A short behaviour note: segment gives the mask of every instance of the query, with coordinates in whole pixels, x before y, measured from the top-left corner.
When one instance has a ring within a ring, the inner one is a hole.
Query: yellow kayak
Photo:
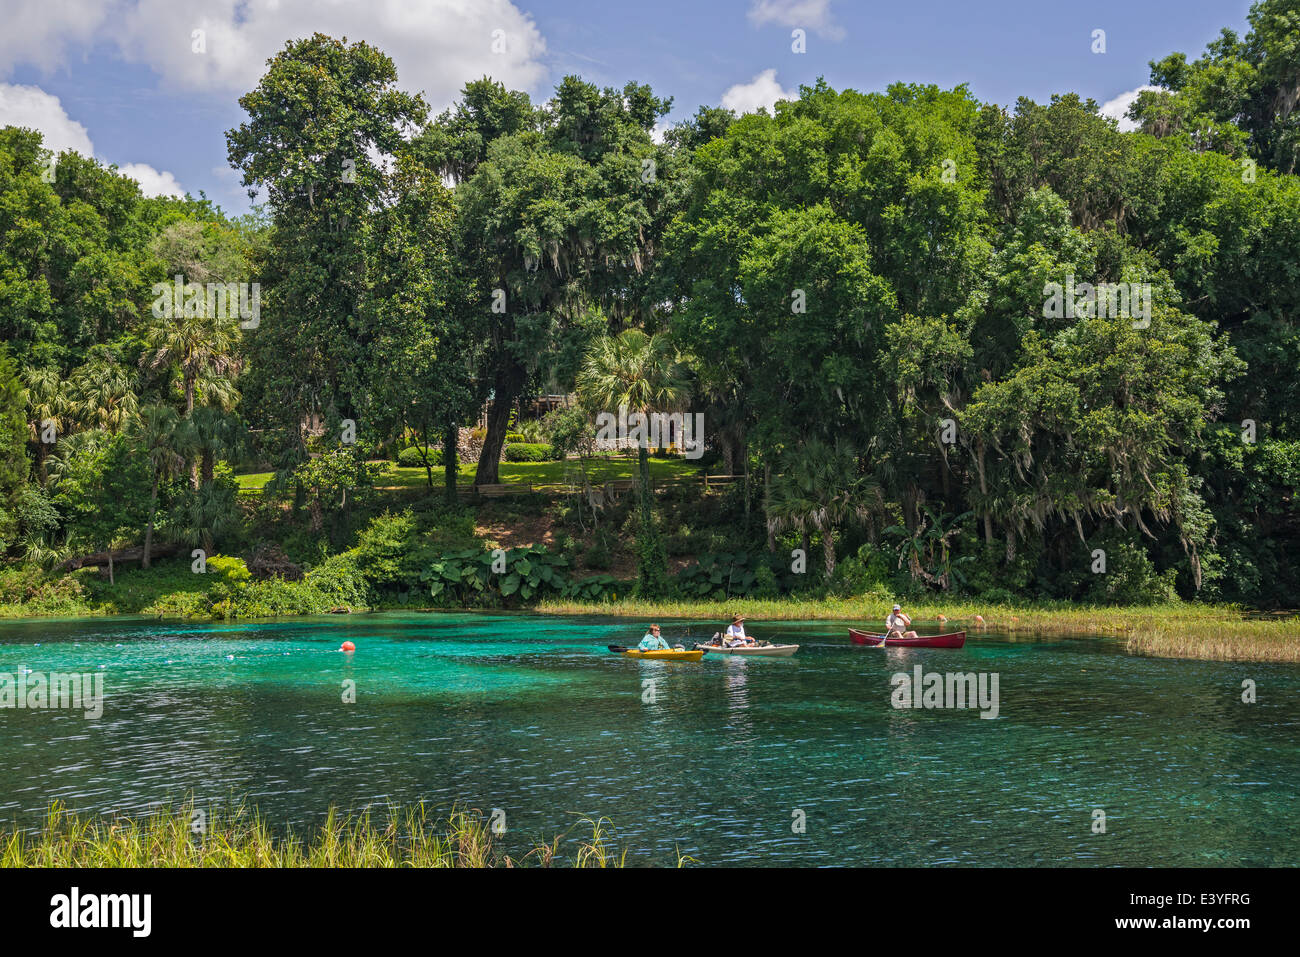
[[[686,661],[700,661],[705,653],[699,650],[683,650],[679,649],[665,650],[642,651],[637,649],[627,649],[619,652],[625,656],[648,659]]]

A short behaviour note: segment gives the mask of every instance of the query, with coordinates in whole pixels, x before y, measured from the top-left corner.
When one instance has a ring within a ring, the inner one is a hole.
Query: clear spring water
[[[506,814],[505,848],[515,854],[573,828],[581,817],[607,817],[630,863],[673,864],[678,850],[705,864],[884,865],[1295,865],[1300,862],[1300,669],[1290,666],[1165,660],[1128,656],[1115,641],[1082,638],[1039,640],[973,633],[964,650],[860,648],[849,644],[844,623],[749,623],[757,635],[803,645],[793,659],[709,659],[696,663],[639,662],[610,655],[604,645],[638,641],[641,623],[590,617],[396,613],[239,624],[184,624],[124,619],[0,622],[0,672],[103,672],[105,713],[96,721],[70,710],[0,710],[0,825],[32,827],[55,798],[80,811],[139,813],[192,794],[201,805],[246,798],[275,822],[300,827],[321,821],[325,811],[422,800],[446,810],[454,803]],[[999,716],[981,720],[978,711],[892,708],[892,673],[928,671],[998,673]],[[717,626],[665,623],[665,637],[711,634]],[[1258,704],[1241,703],[1242,680],[1257,682]],[[342,703],[344,679],[356,681],[356,703]],[[1094,809],[1106,814],[1106,834],[1093,833]],[[344,639],[357,643],[355,655],[337,652]],[[642,679],[657,679],[651,701]]]

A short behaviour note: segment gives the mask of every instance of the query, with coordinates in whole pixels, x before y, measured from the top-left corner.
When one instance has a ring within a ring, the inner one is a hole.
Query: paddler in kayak
[[[671,650],[669,646],[660,635],[660,627],[656,624],[652,624],[647,633],[639,643],[638,649],[642,651]]]
[[[746,635],[743,624],[746,619],[738,613],[733,615],[732,622],[726,631],[722,639],[722,643],[726,647],[748,646],[757,644],[756,640]]]
[[[902,612],[901,606],[896,604],[886,620],[887,631],[885,636],[887,640],[891,638],[918,638],[917,633],[912,630],[905,630],[911,628],[912,623],[910,618]]]

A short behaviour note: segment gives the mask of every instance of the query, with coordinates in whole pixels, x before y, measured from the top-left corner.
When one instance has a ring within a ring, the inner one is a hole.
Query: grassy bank
[[[580,469],[576,459],[534,463],[519,463],[503,462],[499,464],[499,482],[508,484],[529,483],[537,485],[562,484]],[[595,486],[611,481],[635,479],[638,475],[638,461],[633,455],[591,458],[586,465],[588,480]],[[650,470],[653,481],[699,477],[701,473],[696,462],[678,457],[665,458],[651,457]],[[387,468],[377,485],[384,488],[419,488],[427,485],[427,473],[423,467],[404,467],[387,462]],[[243,473],[235,477],[241,492],[259,492],[273,477],[274,472]],[[461,462],[458,467],[458,483],[466,487],[472,486],[478,464]],[[444,480],[443,468],[437,465],[434,469],[434,486],[440,489]]]
[[[906,611],[922,630],[966,630],[976,635],[981,628],[1002,632],[1053,635],[1105,635],[1123,639],[1131,652],[1167,657],[1300,663],[1300,617],[1252,618],[1237,607],[1187,603],[1144,607],[1093,607],[1074,604],[992,605],[970,602],[921,601],[906,604]],[[639,619],[687,619],[725,623],[738,608],[746,614],[749,628],[762,636],[765,622],[800,620],[841,620],[881,626],[892,602],[881,598],[799,600],[795,598],[770,600],[696,601],[648,601],[632,599],[599,604],[564,601],[545,601],[538,610],[552,614],[595,613]]]
[[[588,829],[590,836],[566,843],[567,834],[547,844],[539,843],[516,860],[502,852],[495,841],[490,821],[477,812],[454,809],[448,816],[436,819],[424,805],[390,809],[376,817],[369,812],[343,818],[332,811],[322,825],[299,834],[290,832],[278,837],[263,816],[243,806],[229,813],[209,812],[197,830],[195,805],[169,806],[141,818],[97,819],[72,813],[56,803],[49,811],[40,833],[34,836],[0,829],[0,867],[83,867],[100,868],[170,867],[275,868],[318,867],[435,867],[480,868],[530,866],[625,867],[626,853],[616,855],[612,847],[608,821],[581,819],[574,828]],[[690,860],[679,856],[678,867]]]
[[[173,619],[242,619],[325,614],[338,606],[358,610],[366,605],[366,589],[348,556],[332,556],[298,582],[279,579],[250,580],[242,562],[234,562],[222,556],[211,556],[206,574],[194,574],[189,557],[158,560],[149,570],[134,565],[119,568],[112,585],[90,567],[63,574],[46,574],[31,566],[0,570],[0,618],[87,617],[124,614]]]

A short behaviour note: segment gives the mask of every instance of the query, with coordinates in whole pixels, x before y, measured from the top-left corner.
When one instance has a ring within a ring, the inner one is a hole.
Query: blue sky
[[[436,110],[450,104],[461,84],[486,72],[543,99],[558,78],[572,72],[605,86],[637,79],[674,98],[673,120],[689,115],[703,102],[752,109],[823,75],[832,86],[876,91],[895,81],[969,85],[978,99],[1010,105],[1021,95],[1043,102],[1054,92],[1075,91],[1104,105],[1148,83],[1148,61],[1176,50],[1197,56],[1225,25],[1244,33],[1250,0],[1097,0],[1088,4],[1024,0],[919,0],[913,3],[836,0],[600,0],[82,0],[0,0],[0,122],[40,127],[57,146],[78,149],[127,169],[151,192],[202,191],[233,213],[245,210],[249,202],[225,160],[224,132],[244,118],[236,98],[257,83],[264,61],[287,40],[317,30],[373,43],[395,58],[403,87],[422,91]],[[792,53],[791,30],[806,31],[806,53]],[[1092,53],[1094,29],[1105,30],[1106,53]]]

